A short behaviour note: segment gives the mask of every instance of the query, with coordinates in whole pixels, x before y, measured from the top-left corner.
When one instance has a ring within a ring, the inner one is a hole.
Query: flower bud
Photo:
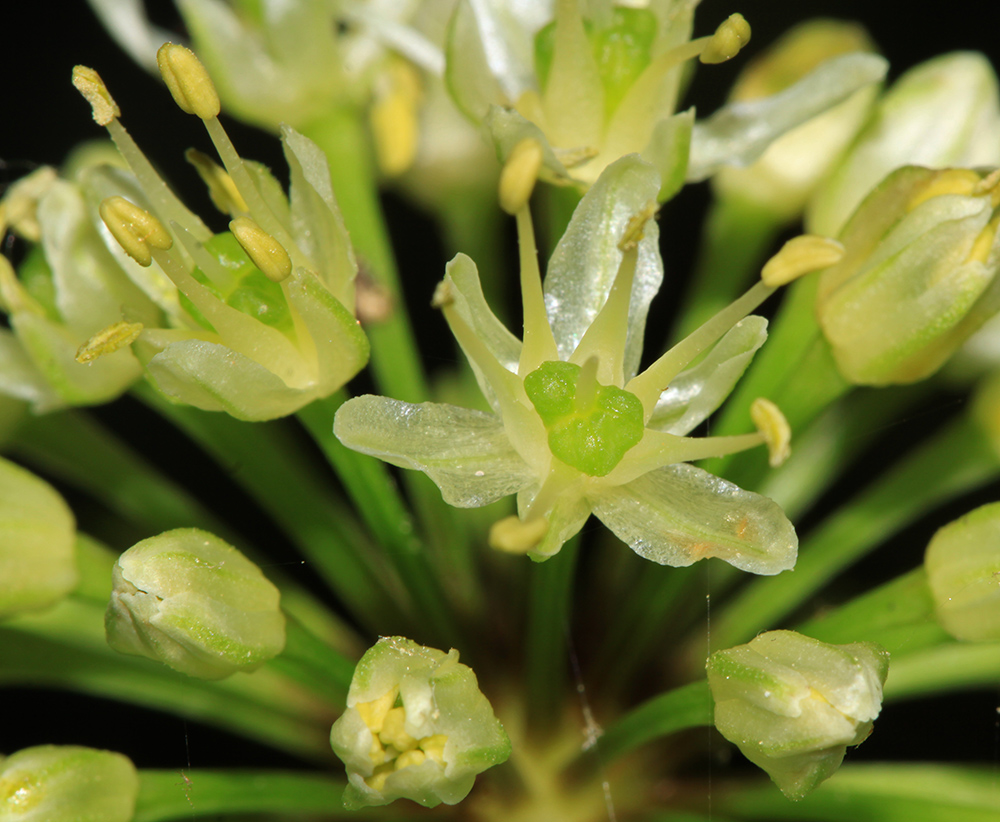
[[[474,672],[458,661],[458,652],[453,649],[446,654],[401,637],[382,638],[360,659],[351,682],[346,710],[331,729],[331,746],[346,765],[349,781],[343,800],[346,809],[387,804],[404,797],[427,807],[460,802],[471,790],[476,774],[508,759],[511,744],[485,696],[480,692]]]
[[[132,820],[139,788],[139,779],[135,768],[129,759],[119,753],[76,746],[45,745],[23,749],[0,761],[0,822],[80,822],[86,820],[96,822],[128,822]]]
[[[810,232],[836,236],[865,195],[893,170],[906,165],[923,165],[936,168],[951,166],[1000,166],[1000,102],[996,75],[987,59],[978,53],[959,52],[938,57],[915,67],[903,75],[878,103],[868,124],[830,178],[818,192],[808,209],[806,227]]]
[[[0,458],[0,617],[27,610],[49,606],[68,594],[76,585],[79,576],[75,561],[75,523],[71,511],[56,491],[39,478],[13,463]]]
[[[939,529],[928,546],[925,557],[925,566],[938,620],[949,633],[961,640],[976,641],[1000,641],[1000,503],[992,503],[981,507]]]
[[[866,198],[838,237],[846,250],[842,260],[822,273],[817,298],[817,316],[843,377],[856,384],[877,385],[913,382],[929,376],[984,322],[1000,308],[1000,283],[995,281],[1000,259],[997,235],[998,175],[955,169],[939,171],[908,166],[893,173]]]
[[[216,536],[197,529],[176,529],[142,541],[120,555],[113,571],[113,592],[105,617],[108,642],[116,651],[153,658],[180,672],[203,679],[220,679],[237,671],[252,671],[284,650],[285,620],[279,606],[280,592],[248,558]]]
[[[868,736],[881,707],[882,689],[888,670],[889,655],[879,644],[866,642],[835,646],[789,631],[772,631],[760,635],[749,643],[712,654],[707,663],[708,680],[715,703],[715,726],[750,760],[767,772],[788,799],[799,800],[838,769],[848,745],[858,745]]]

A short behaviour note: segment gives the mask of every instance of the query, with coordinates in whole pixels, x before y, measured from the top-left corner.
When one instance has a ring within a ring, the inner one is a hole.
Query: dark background
[[[159,83],[133,64],[104,33],[82,0],[17,3],[15,16],[5,7],[5,45],[0,48],[4,101],[0,122],[0,187],[43,163],[58,164],[77,141],[103,136],[90,118],[89,108],[69,83],[72,66],[79,62],[98,69],[123,110],[123,120],[135,138],[200,212],[208,211],[201,190],[181,157],[188,145],[206,146],[204,134],[195,118],[181,115]],[[181,768],[190,765],[295,764],[253,744],[146,710],[125,711],[117,704],[68,695],[19,689],[4,694],[4,717],[0,725],[0,752],[45,742],[85,744],[125,751],[141,766]],[[892,65],[891,78],[925,58],[953,49],[981,49],[1000,63],[1000,5],[990,0],[960,0],[935,6],[935,14],[913,14],[914,4],[888,0],[861,2],[850,0],[749,0],[733,4],[707,0],[701,6],[696,34],[707,34],[729,13],[740,10],[752,25],[753,38],[745,53],[750,57],[792,24],[817,15],[863,20]],[[857,754],[862,758],[906,758],[910,755],[998,762],[997,693],[979,692],[899,705],[879,719],[878,732]],[[392,198],[389,211],[404,228],[401,241],[422,258],[446,257],[423,218]],[[741,62],[700,71],[689,94],[704,115],[720,104]],[[254,130],[226,123],[242,154],[283,169],[278,141]],[[706,186],[696,186],[671,208],[672,229],[685,234],[698,223],[707,198]],[[179,30],[180,22],[170,3],[148,4],[161,25]],[[690,259],[671,251],[669,294],[682,280]],[[122,426],[142,426],[137,410],[126,407],[117,418]],[[938,413],[947,414],[950,400],[944,398]],[[25,722],[11,723],[11,714],[23,716]],[[928,754],[928,740],[935,740],[934,753]]]

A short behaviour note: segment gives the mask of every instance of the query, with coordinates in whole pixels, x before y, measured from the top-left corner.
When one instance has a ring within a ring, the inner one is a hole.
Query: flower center
[[[596,381],[596,357],[581,366],[566,362],[546,362],[525,377],[524,388],[547,430],[550,450],[560,460],[590,476],[605,476],[615,468],[628,450],[641,440],[644,430],[643,408],[640,399],[619,387],[602,385]]]

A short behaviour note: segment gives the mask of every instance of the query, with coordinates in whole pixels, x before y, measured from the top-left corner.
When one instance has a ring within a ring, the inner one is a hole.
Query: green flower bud
[[[997,240],[1000,176],[962,169],[934,170],[908,166],[893,173],[866,198],[838,237],[846,250],[842,260],[822,273],[817,298],[817,315],[843,377],[856,384],[877,385],[913,382],[929,376],[976,330],[1000,308],[1000,284],[995,276],[1000,265],[1000,244]]]
[[[0,756],[0,822],[128,822],[132,820],[139,788],[139,780],[135,768],[129,759],[118,753],[75,746],[44,745],[21,750],[4,759]]]
[[[992,503],[981,507],[943,527],[935,534],[926,551],[925,565],[938,619],[945,629],[958,639],[972,641],[1000,641],[1000,503]]]
[[[458,662],[458,652],[453,649],[446,654],[401,637],[381,638],[359,661],[350,687],[346,710],[331,728],[331,747],[346,765],[350,785],[343,796],[346,809],[387,804],[404,797],[427,807],[460,802],[470,792],[477,774],[508,759],[511,744],[470,668]]]
[[[934,58],[906,72],[880,100],[867,126],[829,179],[819,191],[808,209],[806,225],[809,232],[833,236],[840,232],[853,211],[875,185],[893,170],[906,165],[923,165],[936,168],[951,166],[994,166],[1000,164],[1000,104],[996,74],[983,54],[960,52]]]
[[[113,571],[113,592],[105,617],[108,644],[119,652],[153,658],[180,672],[203,679],[219,679],[239,671],[252,671],[284,650],[285,620],[279,606],[280,592],[248,558],[216,536],[197,529],[176,529],[142,541],[120,555]]]
[[[75,559],[75,525],[72,513],[58,493],[46,483],[26,470],[0,457],[0,617],[26,610],[49,606],[63,597],[76,586],[78,575]]]
[[[888,671],[889,653],[875,643],[866,642],[835,646],[789,631],[772,631],[760,635],[747,644],[712,654],[707,663],[708,680],[715,703],[715,726],[751,761],[766,771],[788,799],[799,800],[837,770],[849,745],[857,745],[869,736],[881,706],[883,685]]]

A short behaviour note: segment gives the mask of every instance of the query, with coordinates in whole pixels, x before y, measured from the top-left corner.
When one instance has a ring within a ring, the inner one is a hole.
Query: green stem
[[[707,217],[699,251],[698,261],[680,312],[676,339],[682,339],[738,297],[748,286],[753,275],[759,270],[765,254],[781,228],[781,222],[768,212],[732,198],[714,200]]]
[[[790,802],[769,782],[761,780],[732,787],[716,788],[713,794],[713,810],[741,819],[767,820],[771,822],[808,819],[812,822],[859,822],[863,820],[879,820],[883,822],[994,822],[1000,815],[1000,798],[994,769],[954,765],[894,764],[868,764],[845,766],[814,792],[800,801]]]
[[[921,566],[834,609],[795,628],[806,635],[825,642],[843,644],[864,640],[878,642],[891,653],[894,665],[899,655],[950,641],[949,637],[936,621],[933,603],[924,568]]]
[[[315,774],[271,771],[159,770],[140,770],[140,789],[133,822],[166,822],[221,815],[275,813],[282,817],[309,814],[330,818],[346,818],[353,813],[342,809],[341,798],[345,785],[343,780]]]
[[[353,677],[355,662],[332,648],[303,627],[294,617],[286,614],[286,643],[283,652],[269,664],[325,698],[339,704],[345,700]]]
[[[204,412],[191,407],[171,404],[146,383],[139,383],[133,390],[139,398],[184,432],[214,459],[283,529],[315,570],[361,621],[368,626],[384,625],[386,618],[398,618],[399,610],[384,588],[384,571],[380,572],[371,560],[377,553],[351,511],[340,500],[331,483],[302,451],[300,445],[280,423],[243,423],[224,414]]]
[[[428,561],[428,553],[414,526],[412,516],[384,464],[378,460],[345,447],[333,434],[332,420],[336,411],[347,399],[343,391],[331,397],[316,401],[299,412],[298,416],[333,467],[367,526],[387,552],[400,580],[405,580],[405,588],[399,589],[398,598],[409,606],[413,617],[430,627],[437,642],[457,644],[459,632],[445,596]]]
[[[620,718],[603,733],[597,744],[602,761],[605,765],[650,741],[689,728],[712,725],[714,721],[714,704],[707,682],[701,681],[683,686],[649,699]]]
[[[371,366],[377,381],[384,393],[403,401],[418,402],[428,399],[429,393],[410,321],[402,300],[402,290],[390,239],[378,195],[378,185],[370,143],[357,106],[333,106],[326,116],[304,128],[303,132],[325,152],[329,160],[332,185],[353,245],[370,270],[374,280],[388,291],[395,303],[395,309],[387,320],[370,323],[365,329],[372,346]]]
[[[337,710],[266,667],[252,674],[237,674],[224,680],[209,682],[179,674],[154,661],[118,654],[106,644],[104,629],[104,606],[72,596],[46,611],[8,619],[0,630],[0,657],[5,661],[0,673],[0,684],[25,684],[61,688],[164,710],[216,726],[309,759],[329,761],[328,729]]]
[[[530,569],[529,594],[526,636],[526,691],[529,733],[544,740],[546,732],[561,722],[561,709],[567,693],[567,669],[572,585],[575,572],[579,541],[577,536],[564,545],[558,555]]]
[[[886,538],[933,508],[997,476],[1000,471],[1000,460],[982,432],[968,415],[964,415],[929,440],[911,452],[848,505],[817,528],[802,546],[794,571],[773,577],[755,579],[721,609],[712,624],[712,639],[715,648],[727,648],[746,641],[762,630],[775,626],[836,575],[870,551]],[[699,665],[704,656],[700,640],[695,647],[690,643],[686,657],[690,665]]]
[[[890,662],[890,670],[884,692],[886,701],[928,696],[939,693],[977,688],[987,688],[995,690],[1000,678],[1000,642],[970,643],[951,641],[936,647],[927,648],[895,658]]]

